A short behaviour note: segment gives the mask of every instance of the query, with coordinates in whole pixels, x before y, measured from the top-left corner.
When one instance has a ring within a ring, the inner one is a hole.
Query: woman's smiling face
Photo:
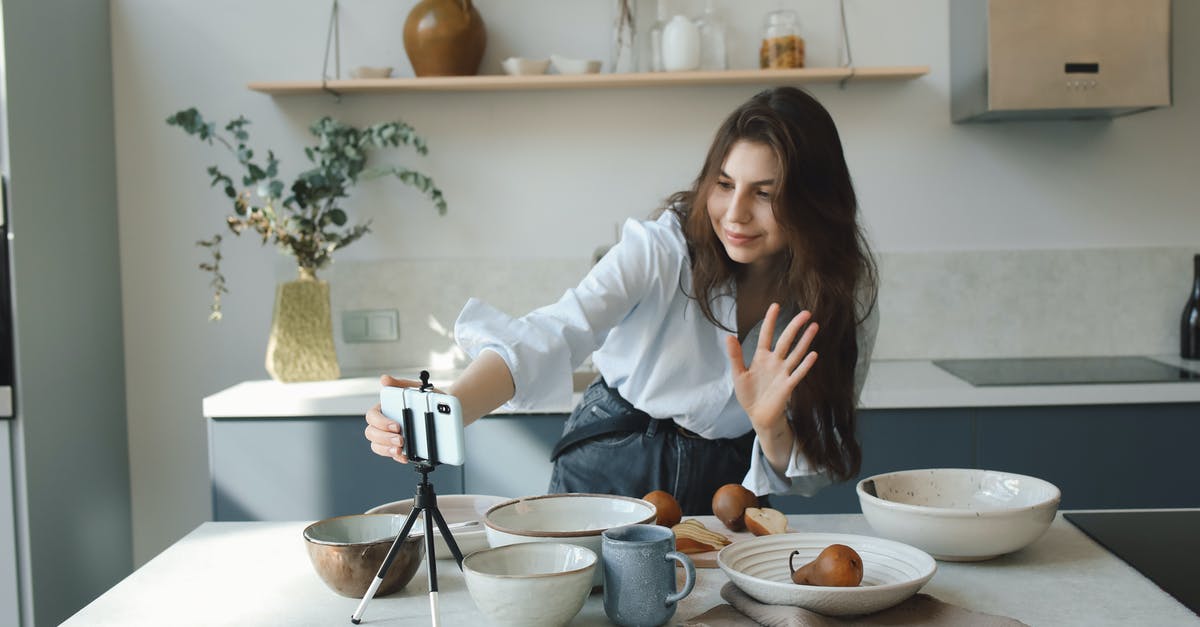
[[[708,195],[707,208],[712,225],[728,256],[735,262],[761,268],[766,268],[770,259],[782,251],[786,244],[781,228],[776,221],[772,205],[773,191],[778,183],[779,167],[774,151],[766,144],[741,140],[732,146],[722,165],[717,180]]]

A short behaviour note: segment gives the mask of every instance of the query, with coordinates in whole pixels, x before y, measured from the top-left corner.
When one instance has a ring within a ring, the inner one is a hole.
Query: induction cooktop
[[[1117,556],[1194,612],[1200,615],[1200,577],[1197,577],[1196,556],[1200,554],[1200,510],[1161,510],[1156,511],[1100,512],[1063,513],[1063,517],[1105,548]]]
[[[1200,381],[1200,373],[1143,357],[1121,356],[1117,357],[1061,357],[934,360],[934,365],[975,386],[1050,385],[1135,383],[1175,382]]]

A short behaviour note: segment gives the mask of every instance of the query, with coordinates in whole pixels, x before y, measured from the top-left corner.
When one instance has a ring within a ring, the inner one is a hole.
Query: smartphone
[[[380,393],[381,411],[386,417],[404,426],[404,409],[411,409],[411,433],[405,430],[406,449],[411,457],[429,459],[431,450],[436,450],[437,463],[460,466],[465,462],[465,440],[461,404],[455,396],[434,392],[422,392],[416,388],[383,387]],[[432,413],[434,430],[431,434],[426,427],[426,413]]]

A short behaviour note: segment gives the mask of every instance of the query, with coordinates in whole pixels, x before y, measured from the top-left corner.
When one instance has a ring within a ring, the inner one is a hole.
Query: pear
[[[793,551],[789,556],[789,569],[793,583],[803,585],[838,587],[854,587],[861,583],[863,576],[863,565],[861,557],[850,547],[840,544],[832,544],[827,547],[812,561],[798,568],[793,566],[793,558],[801,552]]]

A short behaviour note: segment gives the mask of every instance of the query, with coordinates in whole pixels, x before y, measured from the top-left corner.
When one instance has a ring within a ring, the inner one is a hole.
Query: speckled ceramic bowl
[[[491,546],[496,547],[517,543],[558,542],[583,546],[600,556],[602,540],[601,534],[609,528],[632,524],[652,524],[656,517],[656,507],[651,503],[641,499],[614,495],[570,493],[526,497],[508,501],[494,506],[485,514],[486,533]],[[599,586],[603,584],[603,571],[598,567],[594,574],[594,585]]]
[[[579,546],[559,543],[525,543],[478,551],[465,558],[463,564],[464,577],[469,593],[476,605],[491,623],[505,627],[558,627],[566,624],[579,613],[592,588],[592,574],[597,568],[597,553]]]
[[[988,559],[1023,548],[1041,537],[1053,520],[1061,497],[1059,489],[1051,483],[1034,477],[1004,472],[974,469],[920,469],[894,472],[873,476],[859,482],[856,488],[863,514],[873,529],[883,536],[921,548],[942,561],[974,561]]]
[[[394,540],[401,530],[406,517],[387,514],[368,515],[362,514],[330,518],[310,524],[303,532],[309,557],[318,575],[329,587],[340,595],[357,598],[365,595]],[[379,597],[394,593],[408,584],[420,566],[425,553],[423,534],[408,537],[401,546],[388,572],[375,595]]]
[[[867,614],[891,607],[909,598],[931,579],[936,571],[936,562],[926,553],[901,543],[873,537],[838,533],[795,533],[767,535],[736,542],[723,548],[717,555],[718,565],[736,586],[751,597],[765,604],[797,606],[829,616]],[[794,563],[801,565],[814,559],[830,544],[842,544],[853,548],[862,558],[864,572],[862,584],[856,587],[827,587],[795,584],[791,582],[789,559],[793,551],[799,551]]]

